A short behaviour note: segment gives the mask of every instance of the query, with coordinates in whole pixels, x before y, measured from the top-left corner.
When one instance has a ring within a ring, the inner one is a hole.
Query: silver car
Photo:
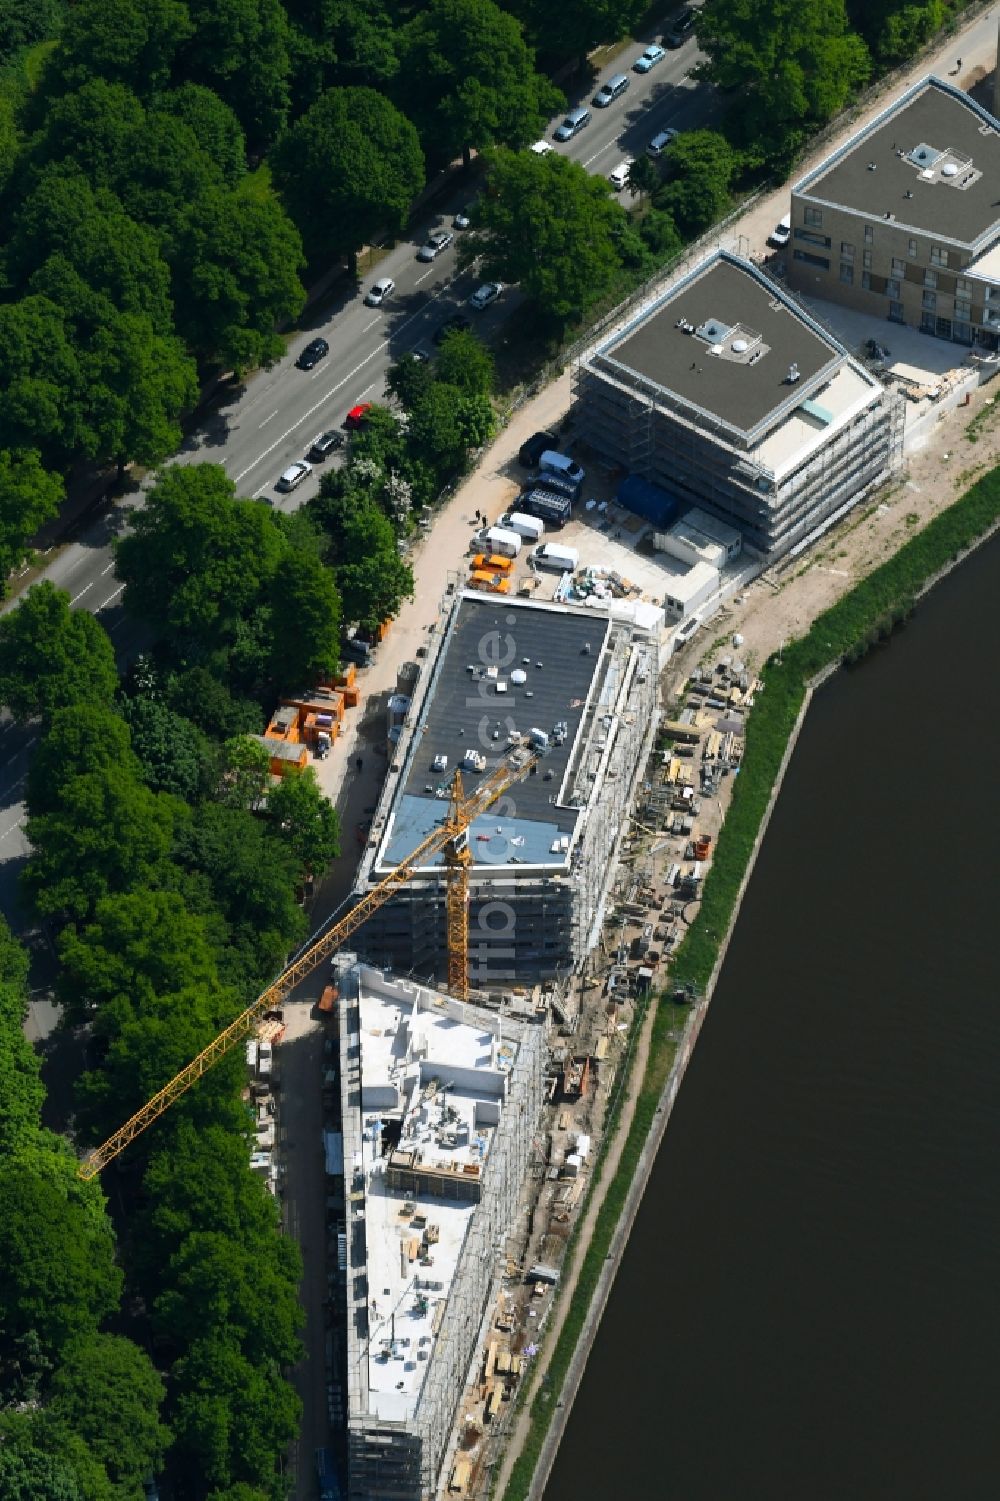
[[[417,254],[417,259],[423,262],[431,262],[452,243],[454,237],[452,233],[444,230],[432,233],[425,244],[421,247]]]
[[[312,464],[304,459],[295,462],[284,471],[275,484],[276,491],[286,493],[295,489],[312,471]]]

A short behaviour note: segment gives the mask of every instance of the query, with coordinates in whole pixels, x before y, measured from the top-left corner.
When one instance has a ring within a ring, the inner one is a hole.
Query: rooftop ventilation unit
[[[797,363],[794,362],[790,364],[786,378],[786,383],[793,384],[797,383],[801,377]]]
[[[909,160],[921,168],[933,167],[943,154],[942,151],[925,143],[920,143],[909,152]]]

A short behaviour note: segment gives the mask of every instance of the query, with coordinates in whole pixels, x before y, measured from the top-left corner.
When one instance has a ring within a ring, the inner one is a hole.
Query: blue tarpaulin
[[[618,486],[617,501],[626,509],[659,527],[666,526],[674,519],[679,508],[679,501],[659,486],[637,475],[630,475]]]

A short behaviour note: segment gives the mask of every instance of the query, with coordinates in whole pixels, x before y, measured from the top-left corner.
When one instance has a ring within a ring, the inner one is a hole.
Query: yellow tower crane
[[[279,1005],[292,989],[341,947],[346,940],[435,854],[443,852],[447,876],[446,910],[449,953],[449,988],[458,998],[468,998],[468,869],[473,860],[468,848],[468,830],[473,821],[488,810],[499,797],[537,764],[538,753],[525,741],[509,751],[499,765],[466,796],[459,771],[455,773],[446,816],[401,863],[360,899],[346,916],[321,933],[233,1022],[99,1147],[82,1160],[77,1173],[86,1181],[97,1175],[233,1047],[248,1037],[264,1013]]]

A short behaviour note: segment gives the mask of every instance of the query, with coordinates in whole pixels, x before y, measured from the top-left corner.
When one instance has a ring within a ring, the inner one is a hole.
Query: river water
[[[829,682],[815,699],[777,805],[718,986],[617,1278],[546,1493],[546,1501],[607,1497],[620,1501],[983,1501],[1000,1495],[1000,1002],[996,956],[1000,933],[996,683],[1000,546],[993,541],[936,588],[893,642]]]

